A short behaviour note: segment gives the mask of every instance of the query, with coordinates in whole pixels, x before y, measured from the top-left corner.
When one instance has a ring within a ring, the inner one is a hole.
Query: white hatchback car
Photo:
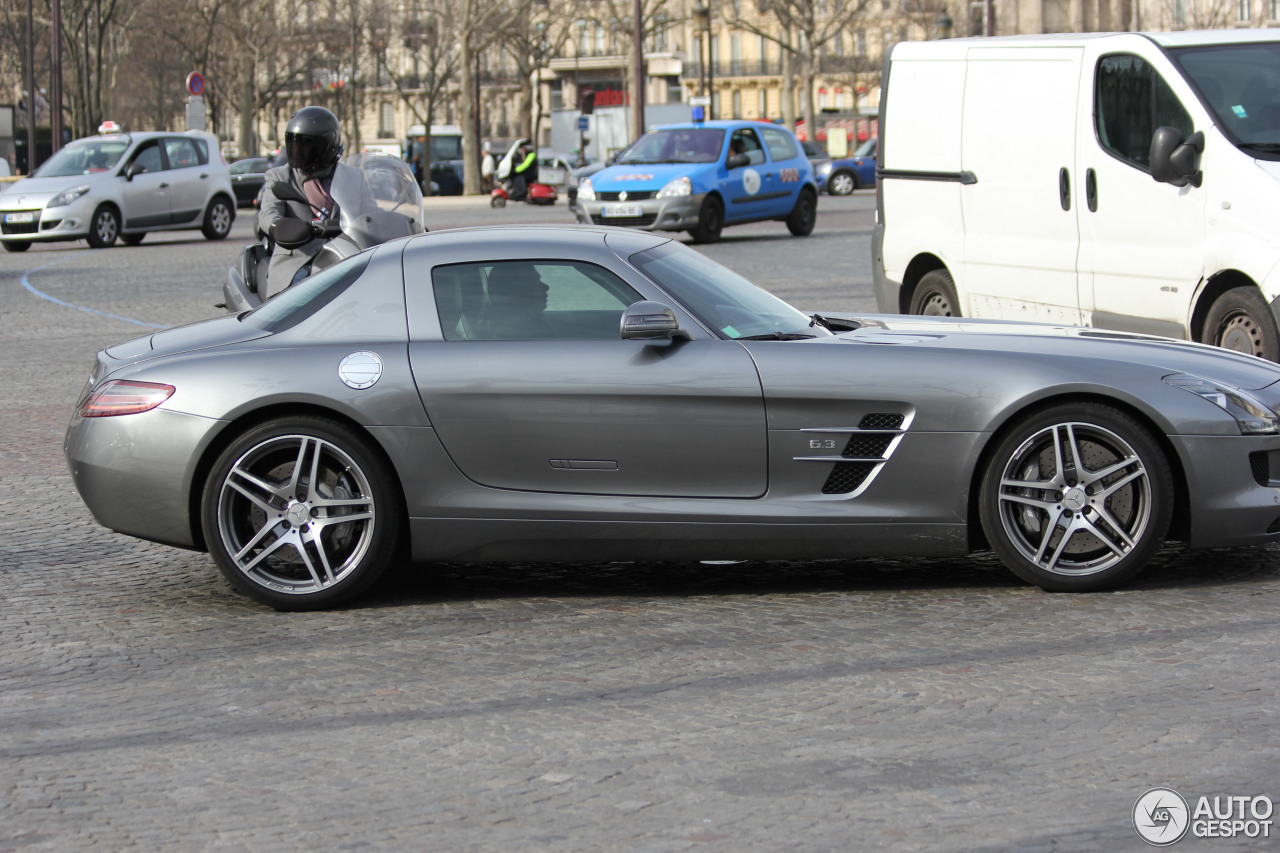
[[[0,193],[0,240],[8,251],[25,251],[33,241],[49,242],[84,239],[95,248],[111,247],[119,237],[128,245],[138,245],[149,231],[199,228],[207,239],[218,240],[228,236],[237,211],[228,168],[220,153],[216,137],[203,131],[114,133],[72,141],[39,167],[32,176],[19,180]]]

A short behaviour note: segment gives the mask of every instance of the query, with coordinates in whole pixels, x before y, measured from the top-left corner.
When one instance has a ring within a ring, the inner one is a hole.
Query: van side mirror
[[[680,328],[679,322],[673,309],[659,302],[647,301],[639,301],[624,309],[621,319],[620,332],[621,340],[667,341],[678,339],[689,339],[689,334]]]
[[[1162,126],[1155,130],[1150,147],[1149,164],[1153,179],[1179,187],[1190,185],[1200,188],[1203,176],[1199,168],[1200,156],[1204,147],[1204,132],[1197,131],[1185,140],[1177,129],[1169,126]]]

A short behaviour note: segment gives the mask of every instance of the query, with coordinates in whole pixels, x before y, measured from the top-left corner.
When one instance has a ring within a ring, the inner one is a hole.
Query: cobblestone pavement
[[[1129,822],[1134,800],[1152,786],[1170,786],[1185,795],[1280,795],[1276,647],[1280,552],[1275,548],[1190,553],[1171,546],[1139,581],[1117,593],[1053,596],[1021,584],[986,555],[962,560],[865,560],[743,564],[461,565],[401,569],[350,610],[276,614],[230,592],[207,557],[113,535],[94,524],[73,491],[61,457],[60,435],[94,350],[147,329],[52,300],[164,325],[198,318],[235,246],[150,238],[142,247],[92,252],[76,244],[0,257],[0,454],[0,852],[93,850],[756,851],[1102,851],[1147,849]],[[1270,840],[1183,840],[1175,850],[1261,850]],[[805,241],[784,241],[771,251],[811,251]],[[841,209],[860,215],[860,195]]]

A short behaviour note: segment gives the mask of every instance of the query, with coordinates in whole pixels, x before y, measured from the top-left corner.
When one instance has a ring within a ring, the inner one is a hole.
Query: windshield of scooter
[[[343,159],[336,168],[330,191],[340,210],[340,228],[362,249],[397,238],[425,232],[423,201],[421,191],[407,163],[397,157],[374,153],[363,153]]]

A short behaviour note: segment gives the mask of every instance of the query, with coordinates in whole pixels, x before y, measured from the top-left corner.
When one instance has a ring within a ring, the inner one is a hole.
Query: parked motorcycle
[[[499,182],[491,192],[490,205],[495,208],[503,207],[512,198],[513,170],[517,154],[521,146],[529,143],[528,138],[520,138],[515,141],[498,164],[495,176]],[[552,205],[558,200],[558,193],[553,186],[536,181],[530,181],[526,186],[526,193],[523,199],[518,199],[534,205]]]
[[[398,158],[382,154],[364,153],[345,158],[338,165],[330,189],[339,211],[338,219],[315,220],[281,219],[273,228],[274,244],[284,249],[300,248],[317,237],[329,241],[311,261],[311,273],[318,272],[360,252],[390,240],[425,232],[424,211],[421,190],[407,164]],[[245,247],[223,284],[224,302],[218,305],[235,314],[255,308],[265,301],[272,238],[259,232],[259,241]],[[276,184],[272,190],[278,198],[308,203],[306,197],[288,185]]]

